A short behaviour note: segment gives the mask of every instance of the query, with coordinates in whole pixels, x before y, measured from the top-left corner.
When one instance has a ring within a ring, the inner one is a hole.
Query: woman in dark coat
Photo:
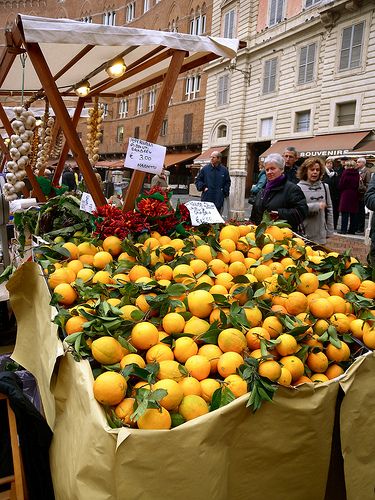
[[[269,212],[273,218],[285,220],[289,223],[294,232],[298,232],[303,220],[305,219],[308,213],[308,208],[305,197],[300,187],[288,180],[284,174],[284,160],[280,154],[270,154],[264,161],[267,180],[265,187],[259,192],[255,200],[251,216],[251,221],[258,225],[261,222],[264,212]]]
[[[357,225],[359,206],[359,194],[358,190],[359,182],[359,174],[356,162],[351,160],[345,162],[345,168],[340,179],[339,187],[341,195],[340,196],[340,201],[339,210],[341,214],[341,229],[340,234],[354,234],[357,229]]]

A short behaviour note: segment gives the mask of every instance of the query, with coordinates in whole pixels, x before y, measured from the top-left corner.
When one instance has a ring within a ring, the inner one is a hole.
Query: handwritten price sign
[[[202,224],[206,224],[223,223],[225,222],[218,211],[216,207],[213,202],[193,201],[189,201],[184,205],[188,208],[193,226],[198,226]]]
[[[92,197],[89,193],[83,192],[80,204],[80,210],[90,213],[92,213],[96,210],[96,206],[94,201]]]
[[[142,171],[153,174],[159,174],[162,170],[165,158],[166,151],[166,147],[135,138],[129,138],[129,142],[124,165],[128,168]]]

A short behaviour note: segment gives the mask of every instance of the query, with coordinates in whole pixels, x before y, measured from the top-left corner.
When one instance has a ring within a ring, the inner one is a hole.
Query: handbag
[[[250,193],[248,201],[249,204],[254,204],[257,196],[255,193]]]

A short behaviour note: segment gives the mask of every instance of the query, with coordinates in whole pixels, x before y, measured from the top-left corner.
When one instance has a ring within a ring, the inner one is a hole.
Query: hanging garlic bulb
[[[25,168],[29,162],[29,156],[31,152],[31,146],[30,142],[33,136],[33,131],[36,124],[36,120],[32,112],[21,106],[16,106],[13,110],[16,116],[11,125],[14,132],[10,138],[9,153],[12,159],[7,162],[5,169],[7,182],[3,186],[4,197],[8,202],[18,198],[17,193],[21,192],[25,186],[23,180],[26,176],[26,172]]]
[[[52,131],[54,124],[54,118],[49,116],[48,108],[44,114],[42,118],[42,123],[39,128],[38,135],[39,133],[39,143],[37,156],[37,160],[35,165],[35,169],[44,171],[48,164],[52,142]]]
[[[99,105],[98,101],[96,101],[93,108],[89,108],[88,113],[89,115],[87,121],[87,134],[86,151],[91,165],[94,166],[99,159],[99,150],[100,140],[102,136],[101,128],[102,126],[104,109],[102,105]]]
[[[63,139],[64,137],[62,129],[60,127],[58,134],[57,133],[55,144],[54,144],[52,149],[51,156],[54,159],[58,159],[60,156],[63,144]]]

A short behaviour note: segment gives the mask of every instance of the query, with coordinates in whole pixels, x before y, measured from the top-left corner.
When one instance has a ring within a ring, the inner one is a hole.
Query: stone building
[[[203,139],[203,149],[219,146],[227,157],[232,179],[231,201],[231,216],[243,218],[245,195],[252,183],[259,157],[270,152],[282,152],[286,144],[295,146],[302,156],[340,154],[356,151],[360,153],[375,151],[375,143],[372,130],[375,123],[375,9],[373,0],[258,0],[245,2],[237,0],[215,0],[213,8],[212,35],[236,37],[247,41],[247,45],[231,63],[216,61],[209,65]]]

